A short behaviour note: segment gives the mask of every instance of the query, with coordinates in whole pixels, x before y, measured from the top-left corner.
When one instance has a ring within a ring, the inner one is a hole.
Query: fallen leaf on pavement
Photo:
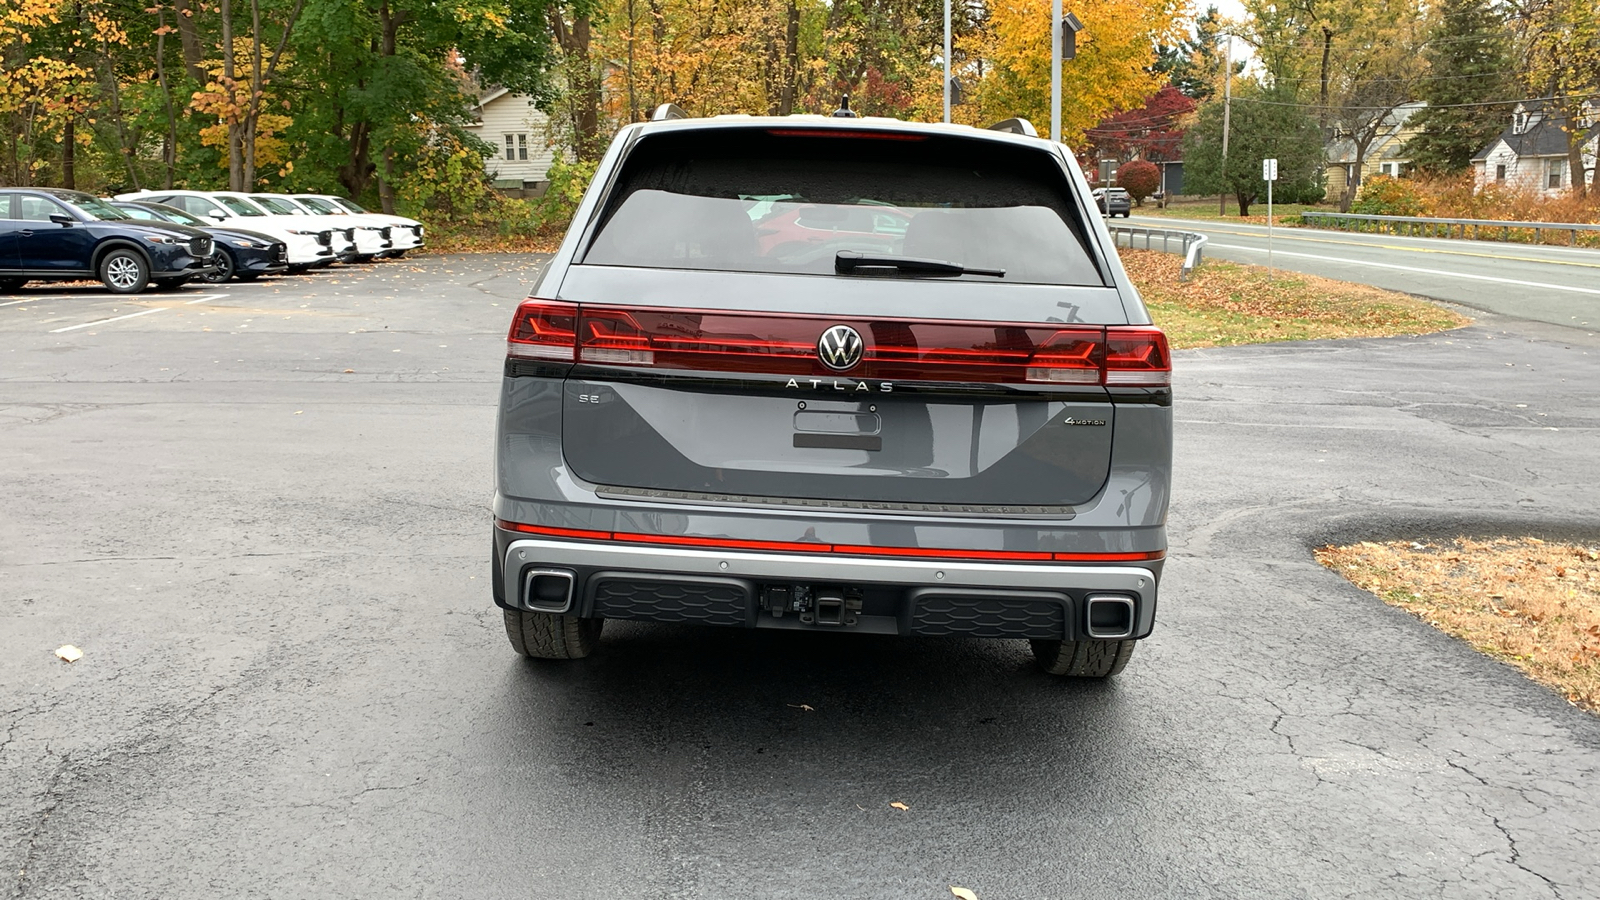
[[[909,811],[909,806],[899,801],[894,801],[889,804],[890,807],[898,810],[905,811]]]
[[[75,646],[71,645],[63,645],[54,652],[59,658],[68,663],[74,662],[83,657],[83,652]]]
[[[961,900],[977,900],[975,893],[970,890],[963,887],[951,886],[950,889],[953,895]]]
[[[785,704],[790,707],[807,711],[815,711],[814,708],[806,704]]]

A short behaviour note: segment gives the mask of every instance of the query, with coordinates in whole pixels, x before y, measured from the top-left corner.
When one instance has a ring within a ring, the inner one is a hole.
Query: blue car
[[[173,223],[140,222],[105,201],[82,192],[47,188],[0,188],[0,291],[13,292],[28,281],[100,280],[112,293],[134,294],[151,285],[169,290],[217,269],[213,239],[202,231]]]

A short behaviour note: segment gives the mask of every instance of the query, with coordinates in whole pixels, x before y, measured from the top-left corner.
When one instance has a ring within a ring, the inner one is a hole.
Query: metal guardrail
[[[1160,250],[1170,253],[1169,241],[1180,241],[1184,260],[1180,270],[1180,281],[1186,281],[1191,272],[1203,262],[1203,249],[1209,239],[1204,235],[1192,232],[1126,225],[1106,224],[1115,242],[1125,238],[1127,242],[1117,244],[1133,249],[1135,237],[1144,237],[1144,249],[1151,250],[1155,239],[1159,238],[1161,243]]]
[[[1383,233],[1387,225],[1388,233],[1438,237],[1453,237],[1459,228],[1459,237],[1466,238],[1468,226],[1472,229],[1471,239],[1479,239],[1482,228],[1501,230],[1501,241],[1509,241],[1511,229],[1534,231],[1534,243],[1542,243],[1545,231],[1570,233],[1572,244],[1576,246],[1579,232],[1600,232],[1600,224],[1516,221],[1375,215],[1308,211],[1300,214],[1303,224],[1347,230],[1349,225],[1355,225],[1357,230],[1369,230],[1361,226],[1370,224],[1372,231]]]

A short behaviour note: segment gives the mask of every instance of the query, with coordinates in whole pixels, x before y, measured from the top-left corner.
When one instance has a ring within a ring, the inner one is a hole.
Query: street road
[[[512,656],[487,586],[493,427],[506,324],[541,260],[510,256],[442,257],[137,299],[43,289],[0,308],[0,892],[14,898],[821,898],[944,897],[958,884],[984,898],[1600,897],[1600,720],[1321,569],[1310,553],[1321,541],[1505,531],[1594,539],[1600,342],[1585,331],[1501,320],[1427,337],[1179,352],[1173,551],[1156,632],[1112,683],[1067,683],[1036,673],[1024,644],[620,625],[589,661],[540,665]],[[70,642],[85,654],[69,666],[52,653]]]
[[[1459,304],[1474,309],[1593,331],[1600,327],[1600,250],[1477,241],[1353,233],[1317,229],[1277,227],[1273,229],[1273,262],[1277,268],[1368,284]],[[1206,257],[1263,265],[1267,264],[1267,227],[1252,224],[1157,217],[1131,217],[1128,224],[1194,231],[1207,235]]]

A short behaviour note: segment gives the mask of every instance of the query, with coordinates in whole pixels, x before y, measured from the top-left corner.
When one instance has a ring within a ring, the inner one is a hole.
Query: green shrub
[[[559,151],[548,170],[549,185],[544,195],[534,202],[532,213],[534,229],[547,235],[558,236],[565,231],[593,177],[597,167],[597,161],[569,161]]]
[[[1303,177],[1298,179],[1284,180],[1274,185],[1274,203],[1313,205],[1321,204],[1325,198],[1325,187],[1312,179]]]

